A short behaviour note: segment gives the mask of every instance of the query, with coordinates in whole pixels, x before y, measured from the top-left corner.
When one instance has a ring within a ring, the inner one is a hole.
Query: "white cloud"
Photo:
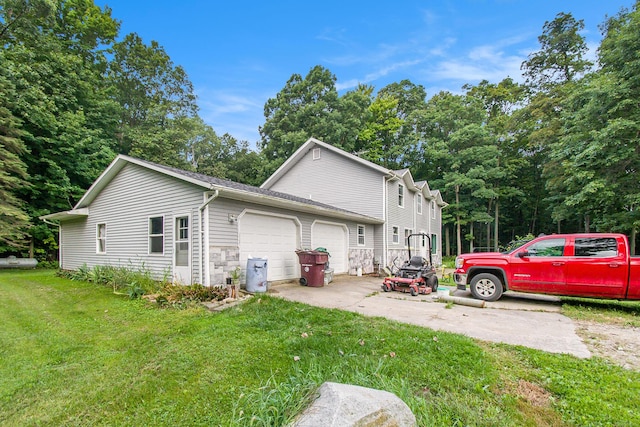
[[[264,121],[263,112],[264,103],[268,96],[247,96],[240,93],[223,91],[212,91],[205,89],[197,90],[201,118],[215,130],[218,135],[228,133],[239,140],[245,140],[252,144],[259,140],[258,125]]]
[[[362,79],[351,79],[341,83],[340,82],[336,83],[337,90],[342,90],[354,88],[360,83],[365,84],[373,82],[395,71],[412,67],[422,62],[422,60],[414,60],[410,61],[406,61],[392,64],[378,69],[365,75]]]

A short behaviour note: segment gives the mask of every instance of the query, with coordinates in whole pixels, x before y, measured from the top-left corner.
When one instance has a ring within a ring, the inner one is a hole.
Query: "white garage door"
[[[240,264],[244,271],[249,256],[256,257],[268,256],[268,273],[267,277],[268,281],[291,279],[298,277],[298,258],[295,252],[299,243],[297,223],[293,219],[248,212],[239,219]]]
[[[317,222],[312,225],[312,248],[323,247],[327,249],[331,256],[329,260],[330,262],[330,267],[334,269],[334,273],[348,273],[348,263],[347,256],[348,238],[346,226],[342,225]]]

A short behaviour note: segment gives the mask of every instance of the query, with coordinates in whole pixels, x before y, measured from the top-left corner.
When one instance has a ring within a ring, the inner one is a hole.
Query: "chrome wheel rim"
[[[476,286],[476,290],[479,295],[486,297],[490,297],[494,295],[496,291],[496,286],[494,282],[489,279],[482,279],[477,282]]]

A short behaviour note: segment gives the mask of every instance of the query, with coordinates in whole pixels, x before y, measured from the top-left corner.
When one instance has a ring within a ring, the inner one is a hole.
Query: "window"
[[[357,225],[357,243],[360,247],[365,245],[365,226],[363,225]]]
[[[422,196],[421,194],[417,194],[416,204],[416,208],[417,214],[423,215],[422,214]]]
[[[432,219],[436,219],[436,203],[434,199],[430,204],[431,212],[431,217]]]
[[[314,148],[313,151],[313,160],[317,160],[321,158],[321,152],[320,148]]]
[[[431,251],[433,254],[437,254],[437,235],[435,234],[431,234],[430,241],[431,239]]]
[[[529,246],[526,250],[529,256],[534,257],[556,257],[563,256],[565,243],[565,238],[554,238],[552,239],[548,239],[537,242]]]
[[[400,207],[404,207],[404,186],[401,184],[399,184],[398,187],[398,206]]]
[[[406,242],[407,242],[408,238],[412,233],[413,235],[413,231],[414,230],[405,228],[404,231],[404,239],[403,243]],[[412,241],[408,242],[411,247],[411,242],[412,244],[414,239],[412,239]]]
[[[397,226],[393,226],[392,229],[392,240],[394,244],[398,244],[399,242],[399,229]]]
[[[106,223],[97,224],[96,231],[96,253],[101,254],[106,253]]]
[[[426,243],[426,236],[427,235],[423,234],[421,236],[421,247],[425,248],[427,246]]]
[[[157,217],[149,217],[149,239],[148,248],[149,254],[164,254],[164,216],[159,216]]]
[[[614,238],[575,238],[575,256],[586,257],[614,257],[618,255],[617,246],[617,240]]]

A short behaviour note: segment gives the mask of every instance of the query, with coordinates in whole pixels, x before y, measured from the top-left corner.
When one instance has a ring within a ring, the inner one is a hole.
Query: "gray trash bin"
[[[247,260],[246,279],[246,288],[247,292],[266,292],[268,284],[267,279],[267,258],[250,258]]]

